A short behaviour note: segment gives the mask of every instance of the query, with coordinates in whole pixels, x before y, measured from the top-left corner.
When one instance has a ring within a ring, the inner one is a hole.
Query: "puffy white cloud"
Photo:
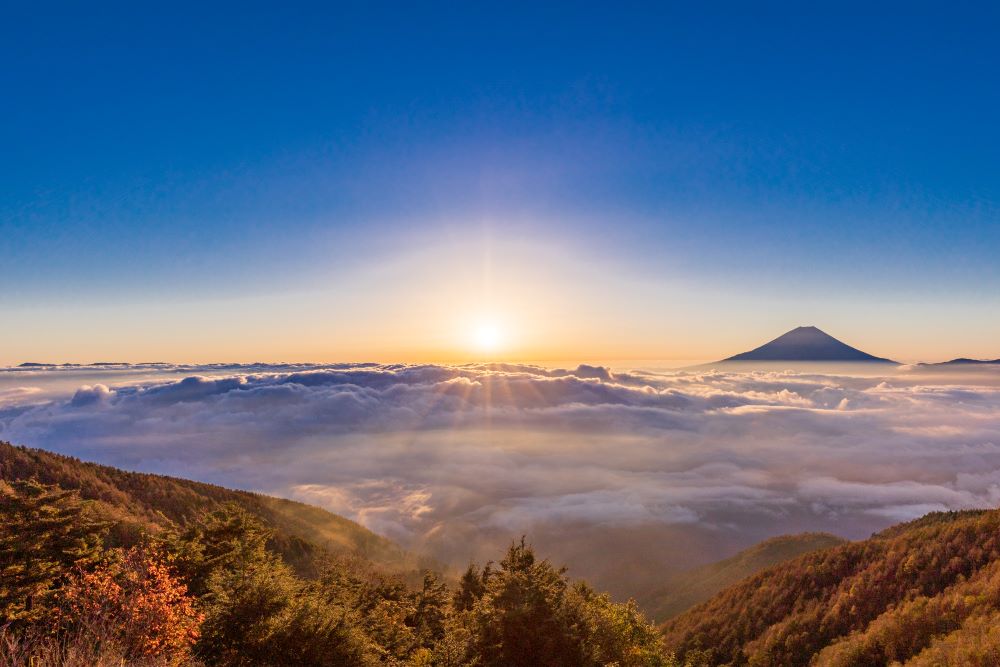
[[[769,535],[800,530],[829,530],[852,538],[932,510],[996,505],[1000,497],[1000,379],[995,374],[929,375],[912,368],[881,378],[796,373],[616,372],[587,365],[568,371],[509,364],[460,366],[344,364],[325,366],[228,366],[59,369],[0,372],[0,437],[122,467],[172,474],[297,498],[350,516],[405,543],[456,561],[484,554],[515,535],[526,533],[579,571],[626,590],[637,583],[610,580],[608,564],[633,558],[654,572],[715,558]],[[591,553],[612,536],[617,553]]]

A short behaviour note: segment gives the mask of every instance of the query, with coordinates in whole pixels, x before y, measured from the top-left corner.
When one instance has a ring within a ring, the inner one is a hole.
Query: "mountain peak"
[[[722,361],[785,361],[808,362],[871,362],[894,363],[887,359],[874,356],[846,344],[833,337],[816,327],[811,325],[796,327],[775,339],[755,349],[727,358]]]

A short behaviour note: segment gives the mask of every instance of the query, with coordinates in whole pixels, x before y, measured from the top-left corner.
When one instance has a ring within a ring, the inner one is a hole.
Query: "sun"
[[[472,343],[477,351],[487,353],[494,352],[501,348],[504,340],[503,332],[500,326],[494,321],[482,321],[477,323],[472,333]]]

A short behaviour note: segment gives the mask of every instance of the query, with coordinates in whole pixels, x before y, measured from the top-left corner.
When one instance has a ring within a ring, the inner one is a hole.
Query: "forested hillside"
[[[656,621],[665,621],[708,599],[728,587],[767,568],[792,559],[805,553],[828,548],[845,543],[845,539],[826,533],[804,533],[802,534],[778,536],[759,543],[729,558],[681,573],[670,578],[664,586],[643,597],[639,601],[643,609]]]
[[[867,540],[811,553],[759,573],[663,625],[666,644],[682,661],[692,665],[818,666],[939,665],[1000,666],[1000,511],[933,513],[913,522],[896,526]]]
[[[356,555],[368,561],[394,569],[415,567],[417,563],[395,544],[348,519],[307,504],[167,476],[130,472],[40,450],[14,446],[0,441],[0,479],[8,482],[33,479],[43,484],[78,491],[81,499],[93,502],[94,510],[109,522],[110,539],[128,547],[145,534],[155,534],[172,525],[183,525],[225,503],[232,503],[259,519],[271,532],[271,546],[298,570],[305,574],[317,567],[315,560],[331,555]]]
[[[683,605],[734,578],[805,549],[807,553],[748,577],[655,629],[632,603],[618,604],[536,555],[530,545],[516,541],[497,563],[474,565],[453,585],[388,542],[350,521],[309,506],[172,478],[137,474],[4,444],[0,455],[0,667],[323,665],[623,667],[793,666],[966,665],[985,667],[1000,663],[1000,510],[938,513],[886,530],[865,541],[837,545],[834,536],[809,534],[769,540],[728,560],[695,570],[687,585],[659,592],[663,605]]]
[[[656,667],[676,664],[664,652],[657,629],[644,620],[634,604],[617,604],[538,556],[524,541],[514,543],[497,564],[471,565],[454,587],[429,568],[409,577],[411,562],[395,546],[349,521],[308,506],[166,477],[129,473],[39,451],[0,444],[0,667],[98,667],[187,665],[362,666],[585,666]]]

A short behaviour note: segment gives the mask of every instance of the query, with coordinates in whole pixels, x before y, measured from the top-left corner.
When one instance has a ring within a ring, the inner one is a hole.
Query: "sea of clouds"
[[[171,474],[298,499],[356,519],[371,529],[451,563],[490,557],[511,537],[526,533],[549,555],[618,592],[631,593],[670,570],[721,558],[768,535],[823,529],[852,539],[931,511],[996,506],[1000,500],[1000,372],[987,370],[947,373],[905,367],[877,377],[791,372],[617,372],[590,366],[561,370],[521,365],[397,365],[343,364],[323,366],[122,366],[0,370],[0,438],[134,470]]]

